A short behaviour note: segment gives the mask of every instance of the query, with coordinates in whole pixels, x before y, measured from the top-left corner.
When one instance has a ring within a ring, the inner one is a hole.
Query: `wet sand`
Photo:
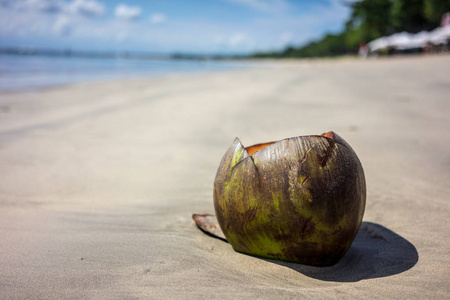
[[[95,298],[267,298],[447,298],[450,292],[450,220],[449,216],[450,174],[450,75],[450,55],[385,59],[287,62],[265,64],[260,68],[157,78],[89,83],[30,92],[0,93],[0,298]],[[343,259],[333,267],[319,268],[252,257],[234,252],[229,244],[206,235],[196,228],[191,218],[192,213],[213,213],[212,187],[216,170],[225,151],[237,135],[246,146],[301,135],[318,134],[334,130],[353,147],[364,167],[367,185],[367,203],[362,227],[353,245]]]

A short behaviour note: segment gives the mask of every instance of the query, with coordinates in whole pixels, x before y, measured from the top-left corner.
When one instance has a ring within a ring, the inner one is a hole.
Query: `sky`
[[[281,50],[288,46],[298,46],[319,38],[328,33],[336,33],[343,29],[344,24],[350,13],[350,9],[343,4],[344,0],[146,0],[0,0],[0,47],[17,47],[98,51],[127,51],[161,53],[232,54],[245,54],[261,51]]]

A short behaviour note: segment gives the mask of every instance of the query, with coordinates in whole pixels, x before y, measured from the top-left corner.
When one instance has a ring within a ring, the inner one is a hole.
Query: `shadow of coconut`
[[[287,262],[264,259],[273,263],[290,268],[309,277],[325,281],[346,282],[354,282],[366,279],[376,278],[389,276],[401,273],[410,269],[418,262],[418,253],[415,247],[407,240],[381,225],[369,222],[363,222],[359,231],[352,245],[346,254],[336,265],[329,267],[316,267]]]
[[[354,282],[366,279],[384,277],[401,273],[410,269],[418,262],[418,253],[415,247],[407,240],[381,225],[369,222],[362,222],[360,229],[355,239],[350,248],[343,258],[336,265],[329,267],[317,267],[269,259],[259,258],[261,259],[282,266],[290,268],[309,277],[325,281],[346,282]],[[194,214],[193,218],[199,228],[206,234],[210,236],[221,240],[227,242],[220,228],[215,215],[205,214]]]

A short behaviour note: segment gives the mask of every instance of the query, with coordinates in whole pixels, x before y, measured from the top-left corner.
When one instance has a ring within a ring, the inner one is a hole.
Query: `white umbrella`
[[[409,49],[420,48],[425,47],[427,43],[431,43],[435,45],[446,44],[450,38],[450,26],[446,26],[444,27],[439,27],[432,31],[431,32],[423,31],[416,34],[411,34],[407,32],[396,33],[390,36],[386,37],[382,37],[374,40],[368,43],[371,52],[392,47],[398,50],[404,50]]]
[[[434,30],[430,33],[430,42],[434,44],[435,45],[444,44],[448,43],[447,42],[450,38],[450,26],[447,26],[443,27],[439,27]]]
[[[421,48],[425,47],[428,42],[430,41],[430,37],[431,37],[430,33],[426,31],[422,31],[418,33],[411,36],[410,45],[409,43],[410,48]]]
[[[388,37],[389,41],[389,46],[393,47],[399,50],[411,49],[412,39],[412,34],[405,32],[400,32],[402,33],[397,33],[392,35]]]

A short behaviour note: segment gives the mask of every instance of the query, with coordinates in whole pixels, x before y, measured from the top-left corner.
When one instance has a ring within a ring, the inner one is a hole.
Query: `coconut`
[[[350,247],[360,227],[364,212],[366,199],[366,187],[363,169],[357,155],[343,139],[333,132],[329,132],[322,135],[303,136],[285,139],[275,142],[259,144],[245,148],[237,137],[226,152],[220,164],[214,183],[214,206],[218,222],[227,240],[236,251],[251,255],[317,266],[328,266],[337,263]]]

